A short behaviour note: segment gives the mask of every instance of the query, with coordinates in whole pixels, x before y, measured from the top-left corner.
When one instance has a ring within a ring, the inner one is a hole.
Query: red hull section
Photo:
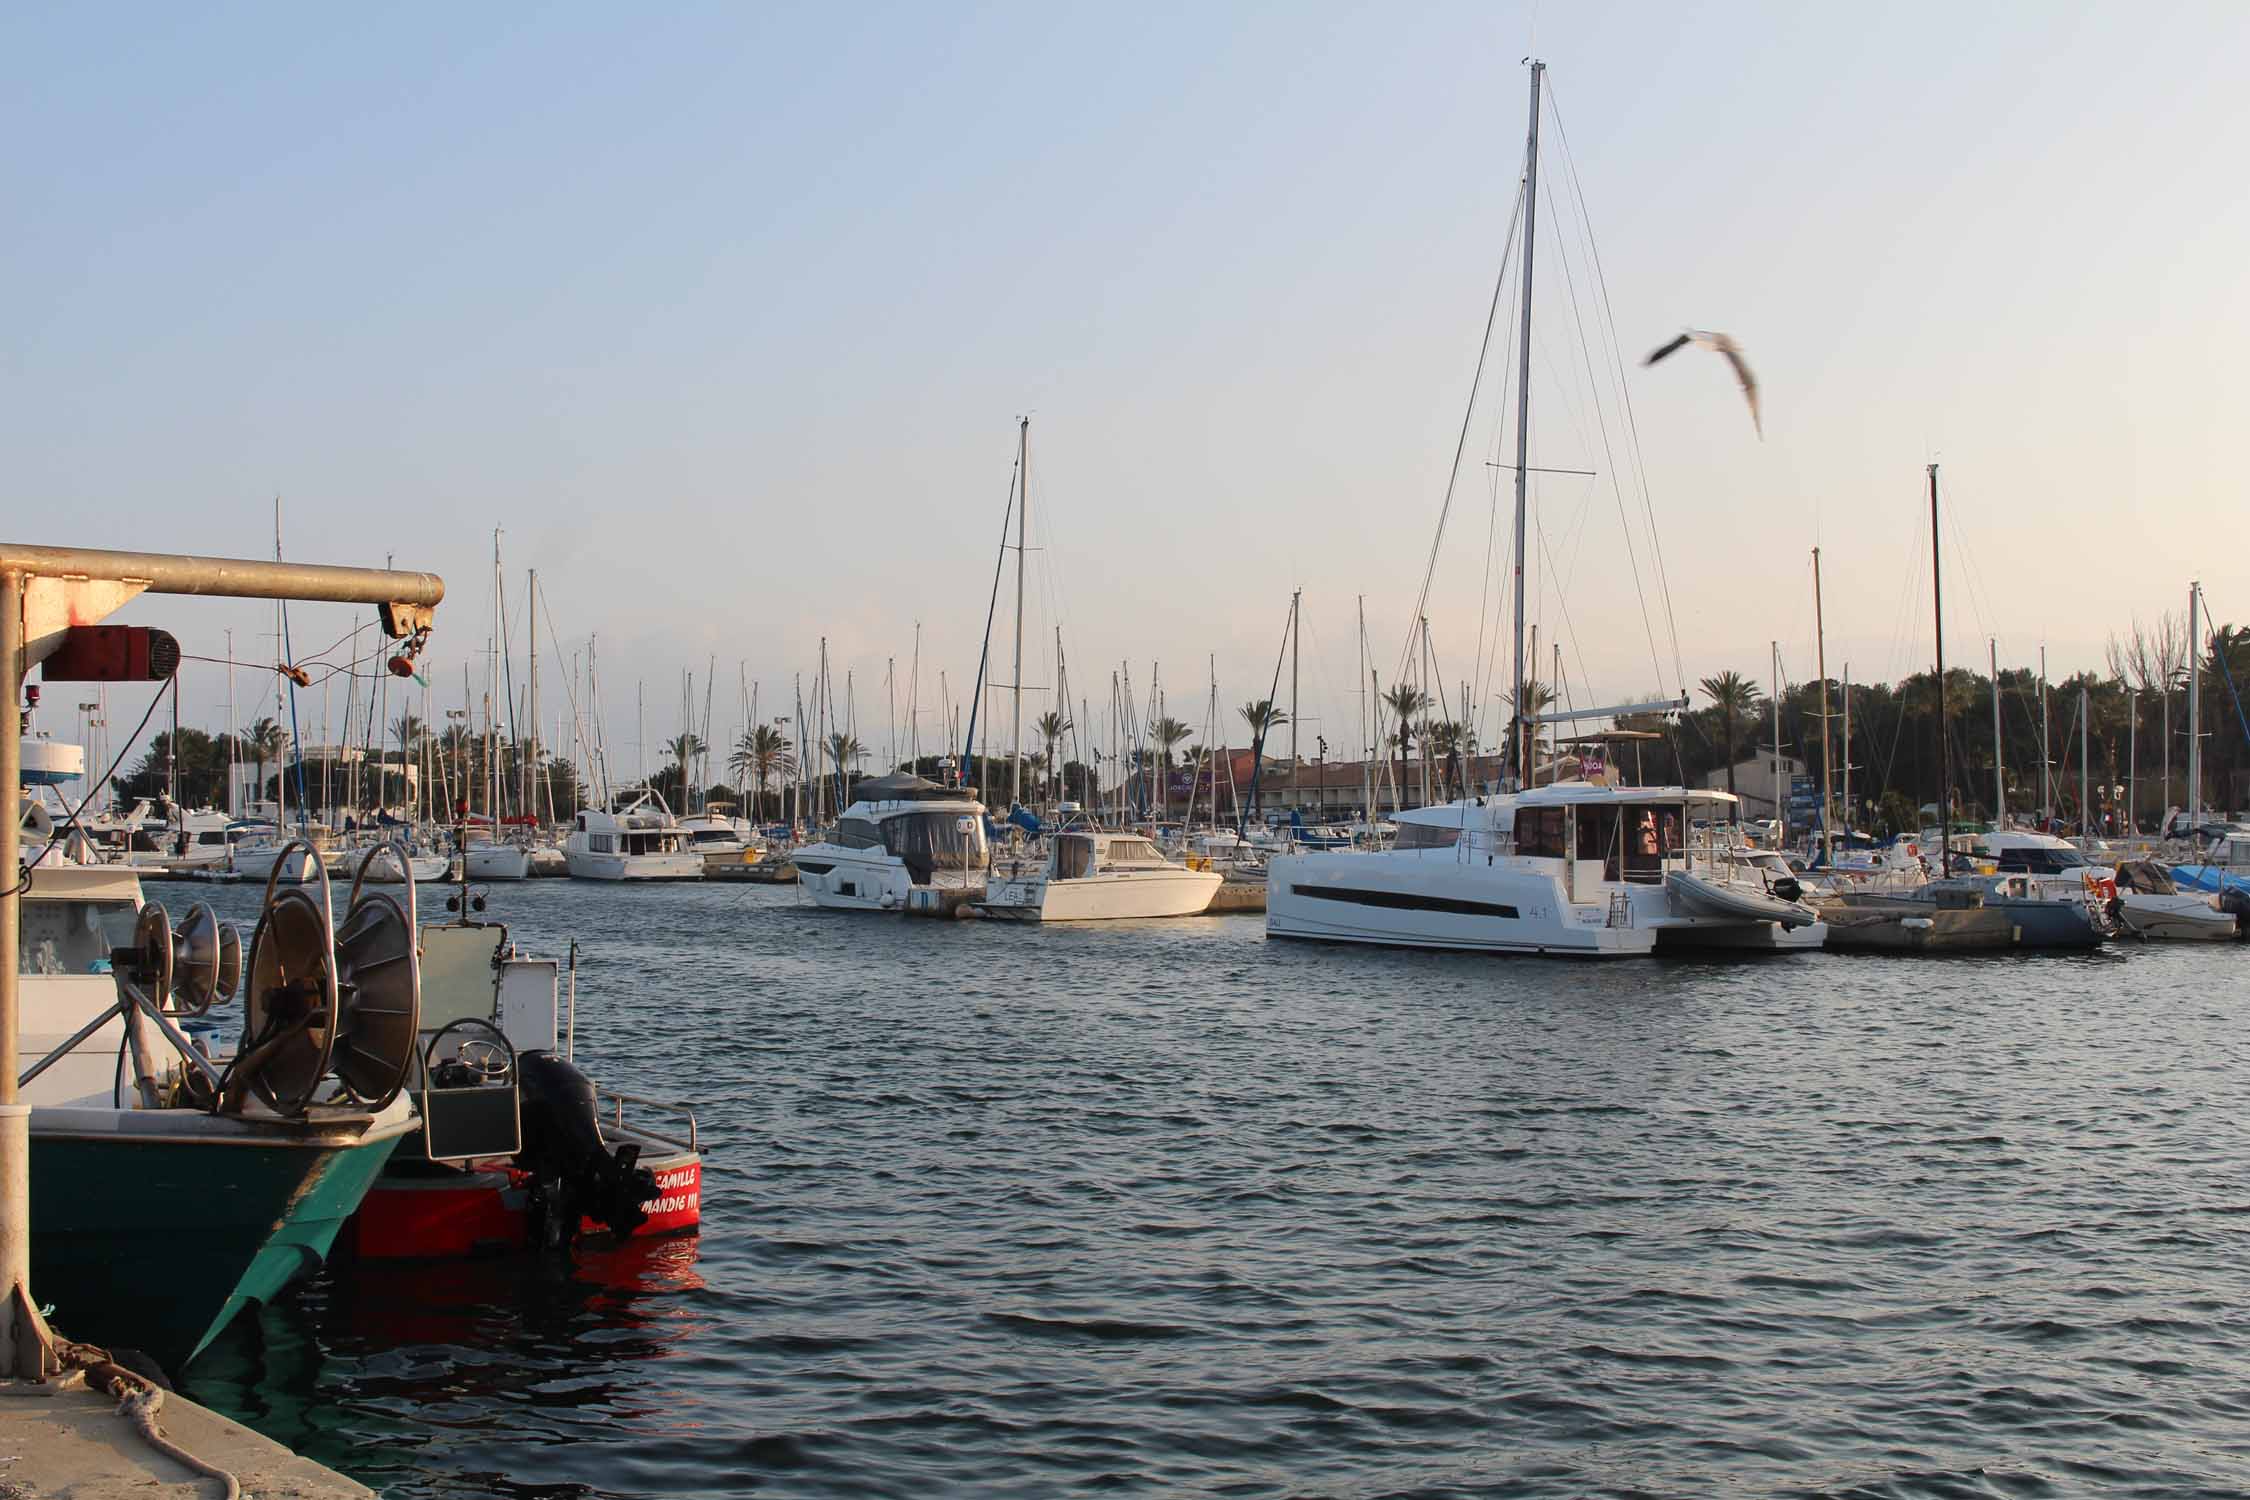
[[[521,1252],[529,1243],[529,1195],[524,1174],[504,1164],[441,1176],[380,1176],[340,1238],[338,1250],[371,1259],[456,1259]],[[701,1158],[697,1153],[676,1152],[642,1159],[657,1178],[658,1194],[641,1205],[648,1218],[630,1237],[640,1239],[696,1232],[700,1223]],[[611,1232],[588,1219],[579,1226],[582,1236],[608,1238]]]

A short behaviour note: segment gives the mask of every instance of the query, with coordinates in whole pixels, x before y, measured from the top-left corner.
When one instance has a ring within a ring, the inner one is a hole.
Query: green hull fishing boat
[[[21,1078],[21,1101],[29,1106],[32,1278],[58,1329],[78,1341],[141,1350],[175,1371],[200,1354],[237,1314],[317,1268],[401,1140],[419,1127],[395,1033],[411,1038],[419,986],[405,906],[378,894],[337,932],[324,883],[271,900],[251,943],[247,976],[239,940],[199,906],[176,933],[161,906],[145,905],[132,870],[52,861],[33,867],[20,905],[19,1050],[35,1062]],[[177,1023],[202,1016],[245,979],[243,1047],[218,1064]]]
[[[335,1123],[236,1120],[189,1110],[33,1109],[31,1121],[32,1272],[57,1325],[78,1339],[140,1349],[174,1371],[193,1359],[248,1305],[270,1300],[296,1279],[317,1269],[400,1139],[417,1125],[403,1098],[378,1115],[341,1116]]]

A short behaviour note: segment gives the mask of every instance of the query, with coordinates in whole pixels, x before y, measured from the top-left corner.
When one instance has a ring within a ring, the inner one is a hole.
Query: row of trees
[[[2084,670],[2048,685],[2043,743],[2039,676],[2028,668],[2003,668],[1996,674],[2000,724],[1995,738],[1993,677],[1961,667],[1947,670],[1942,691],[1956,817],[1993,817],[1997,759],[2011,816],[2151,828],[2168,805],[2185,805],[2189,663],[2184,620],[2170,616],[2149,629],[2136,624],[2108,642],[2107,674]],[[1841,796],[1843,766],[1852,767],[1854,817],[1900,829],[1939,796],[1938,684],[1932,671],[1892,684],[1853,685],[1846,738],[1842,683],[1828,682],[1833,784]],[[2199,662],[2204,806],[2226,808],[2250,803],[2250,712],[2250,637],[2250,628],[2217,627]],[[1732,792],[1736,762],[1770,747],[1774,703],[1743,675],[1728,670],[1701,681],[1702,706],[1668,730],[1678,776],[1692,783],[1723,767]],[[1819,682],[1787,687],[1779,701],[1781,746],[1817,770],[1821,751]],[[2081,771],[2091,789],[2091,808],[2081,806]]]

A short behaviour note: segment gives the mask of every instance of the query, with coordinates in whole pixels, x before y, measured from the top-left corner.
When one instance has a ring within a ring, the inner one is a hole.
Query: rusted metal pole
[[[152,593],[369,604],[400,603],[433,609],[444,597],[444,582],[436,574],[315,565],[284,562],[36,546],[0,543],[0,569],[38,578],[113,581],[137,585]]]

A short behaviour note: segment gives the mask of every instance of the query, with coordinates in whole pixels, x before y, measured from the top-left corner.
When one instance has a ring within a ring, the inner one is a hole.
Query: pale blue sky
[[[1942,459],[1959,519],[1948,590],[1952,652],[2091,663],[2114,622],[2178,606],[2197,572],[2221,617],[2250,618],[2233,434],[2250,395],[2244,347],[2250,10],[2239,6],[1647,6],[1057,8],[58,8],[3,23],[0,271],[12,292],[0,368],[9,533],[21,540],[259,554],[281,493],[293,556],[436,568],[453,587],[435,655],[446,682],[485,641],[491,527],[505,526],[511,572],[538,565],[570,643],[599,632],[613,745],[628,737],[635,681],[669,714],[681,670],[744,660],[769,712],[825,636],[857,681],[861,737],[886,749],[881,674],[924,622],[925,702],[972,675],[1017,412],[1033,414],[1036,632],[1063,626],[1077,690],[1101,703],[1116,660],[1161,661],[1174,714],[1199,721],[1208,656],[1229,706],[1262,693],[1290,588],[1306,588],[1306,710],[1339,749],[1356,739],[1357,595],[1388,682],[1432,533],[1520,170],[1527,51],[1546,57],[1629,359],[1690,323],[1736,334],[1766,385],[1763,444],[1710,355],[1633,373],[1633,402],[1688,675],[1763,666],[1778,636],[1793,678],[1812,675],[1809,548],[1825,547],[1830,670],[1888,679],[1925,661],[1921,466]],[[1583,698],[1673,685],[1668,640],[1652,666],[1608,490],[1544,484]],[[1489,499],[1480,422],[1431,606],[1442,671],[1470,675]],[[1534,387],[1534,462],[1602,468],[1585,407],[1548,373]],[[206,650],[265,628],[251,606],[140,605]],[[1577,357],[1567,302],[1542,259],[1542,369]],[[302,635],[332,638],[343,613],[306,610]],[[223,690],[206,672],[188,680],[191,715]]]

